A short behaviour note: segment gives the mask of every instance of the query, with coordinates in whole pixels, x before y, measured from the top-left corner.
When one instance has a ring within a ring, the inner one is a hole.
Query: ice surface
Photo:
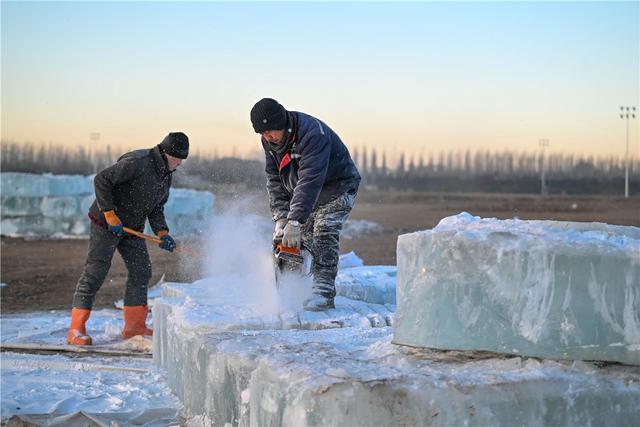
[[[356,255],[354,251],[344,254],[339,255],[339,261],[338,268],[343,269],[343,268],[358,267],[363,266],[364,264],[363,260]]]
[[[167,425],[176,423],[182,405],[167,385],[161,371],[149,359],[104,357],[93,357],[73,358],[61,355],[43,355],[3,352],[1,370],[2,377],[1,398],[1,413],[3,425],[11,415],[40,414],[41,425],[48,425],[45,420],[80,411],[92,414],[112,414],[106,418],[117,419],[125,425],[137,425],[134,420],[147,422],[151,425]],[[82,425],[95,425],[86,423]]]
[[[14,196],[23,197],[72,196],[80,194],[93,194],[93,176],[69,175],[37,174],[6,172],[0,173],[0,181],[3,197],[10,197]]]
[[[393,323],[393,305],[375,304],[337,296],[335,302],[337,308],[324,312],[315,312],[301,311],[302,300],[295,306],[279,300],[279,296],[275,289],[256,289],[242,277],[228,275],[200,280],[191,284],[171,283],[163,283],[163,298],[156,299],[154,303],[154,314],[160,311],[170,312],[171,321],[189,329],[204,331],[254,330],[271,329],[319,329],[358,326],[367,328],[388,326]]]
[[[87,214],[90,206],[94,199],[93,176],[63,175],[40,175],[21,173],[1,173],[1,231],[3,235],[18,237],[23,236],[58,237],[88,236],[90,224]],[[199,234],[205,231],[213,214],[214,195],[208,192],[183,189],[172,189],[164,212],[172,234],[180,236]]]
[[[398,298],[394,342],[414,346],[444,349],[483,350],[558,359],[601,360],[640,365],[640,229],[636,227],[588,223],[483,219],[465,213],[444,219],[434,229],[400,236],[398,240]]]
[[[65,344],[66,336],[70,321],[70,311],[66,310],[62,311],[53,310],[48,312],[37,312],[25,314],[3,315],[0,321],[0,335],[2,344],[29,344],[60,345]],[[150,351],[149,343],[145,342],[125,340],[123,341],[120,334],[124,325],[122,311],[114,309],[92,310],[91,315],[86,325],[88,334],[92,336],[95,347],[117,347],[122,350]],[[152,315],[148,321],[152,323]]]
[[[154,361],[167,370],[169,385],[183,402],[190,425],[271,425],[294,426],[339,425],[350,426],[396,425],[586,425],[623,423],[640,410],[640,368],[619,366],[600,367],[586,362],[560,362],[506,357],[486,356],[475,358],[450,352],[422,351],[392,344],[393,305],[372,304],[342,297],[336,297],[337,309],[326,312],[278,311],[266,295],[248,288],[242,278],[217,276],[191,284],[164,283],[164,297],[156,300],[154,308]],[[341,270],[341,276],[350,271],[353,282],[367,275],[355,274],[358,269],[367,268],[375,272],[377,267],[358,267]],[[395,271],[390,267],[378,267],[387,277],[380,282],[387,283]]]
[[[166,338],[170,343],[162,354],[161,364],[168,369],[168,381],[185,406],[186,414],[204,425],[266,425],[297,426],[448,425],[622,425],[637,414],[640,407],[640,370],[630,367],[612,367],[600,369],[588,364],[573,366],[569,363],[520,359],[451,360],[406,352],[391,344],[392,332],[390,328],[350,328],[315,330],[245,331],[209,333],[188,333],[169,318],[165,318]]]
[[[30,419],[37,421],[36,425],[48,425],[54,418],[80,411],[91,414],[101,414],[104,419],[117,420],[125,425],[148,422],[152,425],[166,425],[176,421],[181,404],[166,384],[163,372],[153,365],[152,360],[135,357],[86,357],[81,353],[68,356],[63,353],[56,355],[22,354],[2,351],[0,365],[2,381],[1,394],[1,414],[3,424],[10,416],[30,414]],[[5,349],[25,345],[51,347],[64,347],[70,319],[70,312],[65,310],[22,314],[3,315],[0,322],[2,345]],[[94,340],[93,351],[136,351],[139,356],[151,350],[150,339],[139,337],[123,340],[120,335],[123,325],[121,310],[94,310],[86,327]],[[60,425],[71,425],[58,419]]]
[[[338,271],[336,282],[336,294],[352,299],[365,301],[370,303],[381,304],[396,304],[396,266],[358,266],[360,267],[343,268]]]

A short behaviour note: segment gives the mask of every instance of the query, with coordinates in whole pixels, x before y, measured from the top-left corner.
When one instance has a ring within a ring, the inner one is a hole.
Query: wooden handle
[[[162,240],[154,236],[148,235],[129,228],[127,227],[123,227],[124,231],[132,235],[160,244]]]
[[[127,227],[123,227],[124,231],[130,234],[158,244],[162,243],[162,239],[153,236],[136,231]],[[204,256],[187,248],[182,245],[175,247],[175,251],[178,252],[189,255],[194,256],[202,260]]]

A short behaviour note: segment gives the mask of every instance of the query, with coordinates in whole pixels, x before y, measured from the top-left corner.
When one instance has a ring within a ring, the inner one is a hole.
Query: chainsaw
[[[274,253],[275,273],[276,285],[279,289],[284,276],[293,277],[297,276],[302,277],[311,276],[312,257],[310,251],[303,245],[299,248],[283,246],[281,239],[276,239],[274,242]]]

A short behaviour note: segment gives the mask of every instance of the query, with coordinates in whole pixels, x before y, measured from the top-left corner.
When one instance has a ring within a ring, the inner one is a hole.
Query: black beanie
[[[172,132],[167,135],[160,144],[160,146],[163,152],[171,156],[181,159],[186,159],[188,155],[189,145],[189,139],[184,133],[180,132]]]
[[[263,98],[252,107],[250,114],[251,122],[256,133],[261,133],[270,130],[278,130],[285,129],[287,122],[287,112],[285,108],[275,100],[270,98]]]

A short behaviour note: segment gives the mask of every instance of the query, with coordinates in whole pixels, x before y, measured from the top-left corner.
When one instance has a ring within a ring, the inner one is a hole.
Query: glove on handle
[[[120,238],[124,236],[124,231],[122,223],[119,218],[113,210],[109,210],[104,212],[104,216],[108,226],[108,230],[118,237]]]

